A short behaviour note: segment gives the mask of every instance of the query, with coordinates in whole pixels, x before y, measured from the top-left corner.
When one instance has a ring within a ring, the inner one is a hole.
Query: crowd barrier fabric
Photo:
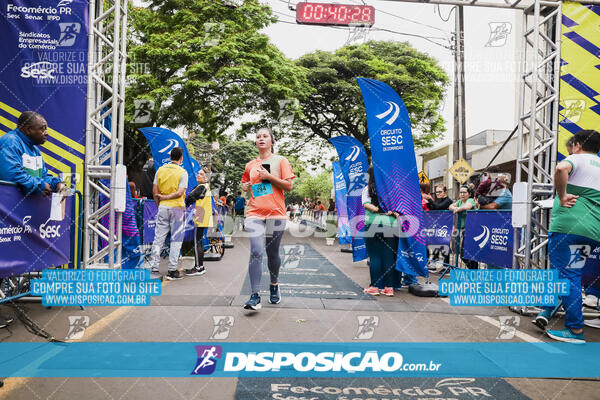
[[[0,278],[41,270],[49,267],[63,265],[69,263],[71,250],[71,232],[72,196],[67,197],[51,216],[52,197],[48,197],[41,194],[24,197],[20,189],[12,184],[0,184],[0,248]]]
[[[341,166],[339,162],[333,162],[332,165],[334,180],[335,197],[338,220],[338,226],[339,244],[351,244],[351,237],[348,219],[347,200],[347,191],[344,177]]]
[[[426,211],[424,214],[424,223],[422,231],[424,237],[427,245],[442,246],[440,245],[450,246],[452,236],[454,220],[454,214],[449,211]]]
[[[582,284],[584,288],[593,287],[600,293],[600,246],[598,246],[594,249],[591,249],[590,255],[587,259],[582,272]]]
[[[366,113],[373,168],[379,202],[383,211],[395,211],[401,214],[400,233],[396,264],[396,270],[412,275],[428,276],[425,239],[422,232],[423,222],[423,213],[416,160],[411,130],[411,122],[406,107],[401,98],[391,87],[380,81],[363,78],[356,78],[363,97]]]
[[[513,228],[511,224],[511,211],[470,211],[466,213],[465,233],[464,238],[463,257],[467,259],[499,267],[511,268],[513,264]]]
[[[158,208],[154,200],[147,199],[142,201],[143,212],[142,235],[143,244],[147,245],[153,243],[155,235],[156,220],[156,216],[158,212]],[[186,211],[186,224],[185,229],[184,242],[190,242],[194,240],[194,223],[193,219],[194,213],[194,205],[190,205]]]

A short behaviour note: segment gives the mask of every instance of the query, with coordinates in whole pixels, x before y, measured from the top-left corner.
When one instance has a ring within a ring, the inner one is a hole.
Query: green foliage
[[[446,86],[449,80],[447,76],[435,59],[416,50],[407,43],[371,41],[361,45],[348,45],[334,52],[317,51],[301,57],[297,63],[308,70],[308,80],[314,91],[308,97],[299,99],[304,118],[296,119],[295,129],[292,134],[297,140],[285,150],[296,151],[302,148],[306,142],[316,138],[327,139],[340,135],[350,135],[356,137],[369,150],[365,111],[361,94],[355,78],[360,77],[375,79],[390,85],[402,98],[411,117],[415,147],[419,148],[432,145],[444,133],[444,121],[439,114]],[[314,157],[316,162],[321,155],[316,153]]]
[[[258,156],[258,151],[252,141],[247,140],[245,141],[229,141],[222,145],[213,160],[213,172],[220,175],[219,183],[224,190],[229,194],[237,194],[237,190],[241,190],[241,180],[247,163]]]
[[[198,132],[212,141],[220,136],[244,113],[278,113],[278,99],[293,98],[309,91],[304,70],[285,58],[279,50],[270,43],[268,37],[258,31],[274,21],[270,8],[254,0],[247,0],[239,7],[225,7],[222,2],[213,0],[153,0],[148,8],[134,8],[129,15],[132,32],[128,49],[130,61],[145,68],[133,68],[136,73],[129,75],[130,85],[127,92],[126,119],[129,123],[134,112],[133,99],[144,98],[155,100],[155,106],[151,125],[170,127],[184,126],[187,130]]]
[[[302,198],[308,197],[312,199],[318,198],[323,201],[331,197],[332,182],[331,181],[331,171],[325,171],[316,176],[306,173],[301,176],[295,184],[294,188]]]

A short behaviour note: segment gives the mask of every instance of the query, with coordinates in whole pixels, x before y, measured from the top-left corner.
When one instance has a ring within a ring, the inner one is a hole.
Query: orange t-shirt
[[[271,183],[273,193],[257,197],[251,192],[251,197],[246,209],[246,218],[271,219],[287,219],[287,215],[284,198],[284,191]],[[270,164],[270,173],[280,179],[293,179],[295,176],[289,162],[285,157],[277,155],[273,155],[269,158],[264,160],[258,159],[254,159],[247,163],[245,169],[241,182],[244,183],[248,182],[252,185],[261,183],[258,172],[258,168],[263,164]]]
[[[324,205],[322,204],[320,204],[319,207],[319,211],[325,211],[326,209]]]

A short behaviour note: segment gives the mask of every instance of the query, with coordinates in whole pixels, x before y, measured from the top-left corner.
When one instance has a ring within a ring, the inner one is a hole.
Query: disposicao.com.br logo
[[[285,371],[305,373],[310,372],[326,373],[330,372],[353,373],[386,372],[437,372],[442,364],[431,361],[422,363],[405,363],[402,355],[397,352],[380,352],[373,350],[367,351],[341,352],[302,352],[298,353],[286,352],[227,352],[224,356],[223,372],[270,372]]]

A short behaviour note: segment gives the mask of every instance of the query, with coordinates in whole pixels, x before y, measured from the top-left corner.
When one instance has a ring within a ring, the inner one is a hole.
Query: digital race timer
[[[341,25],[360,24],[370,26],[374,25],[375,11],[374,7],[366,5],[325,4],[321,3],[302,2],[296,5],[296,17],[297,23],[302,24],[335,25]]]

